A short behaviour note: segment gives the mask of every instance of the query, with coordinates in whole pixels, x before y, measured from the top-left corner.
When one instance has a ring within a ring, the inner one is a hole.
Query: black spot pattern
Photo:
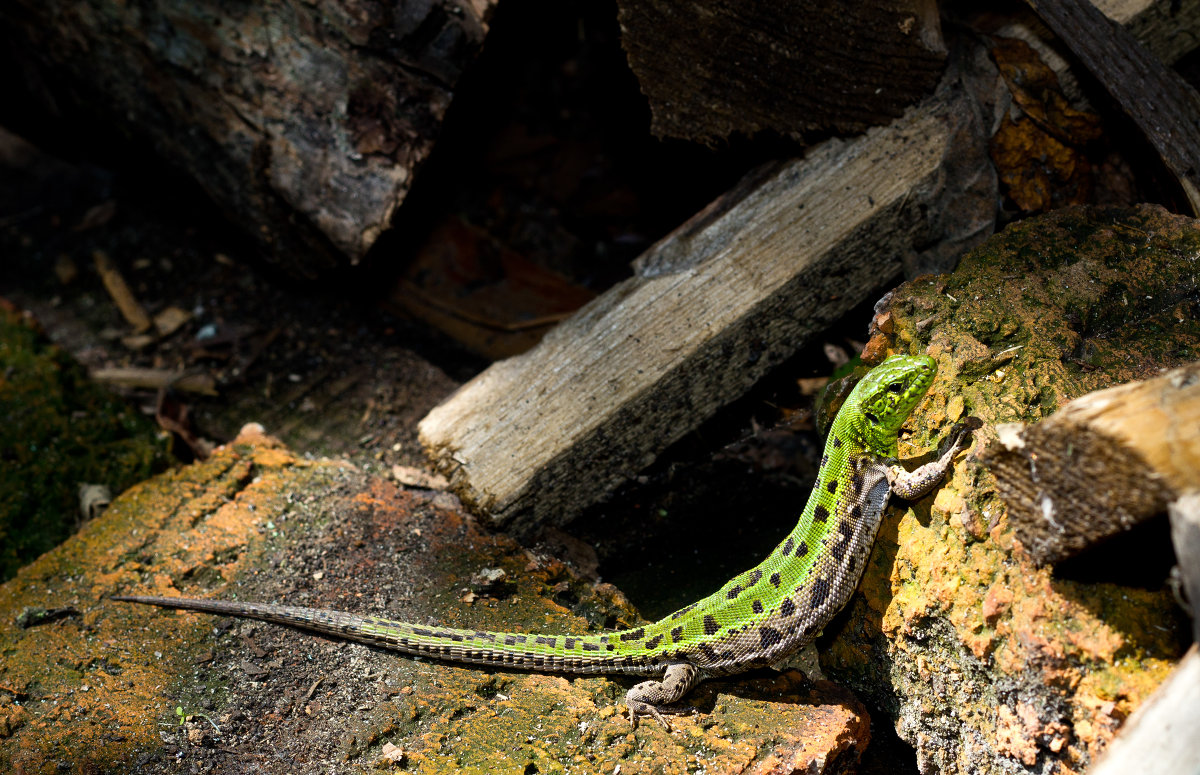
[[[556,646],[557,638],[553,636],[535,636],[535,643],[552,647]]]
[[[817,505],[814,510],[814,522],[825,522],[829,516],[829,511],[824,507],[820,505]]]
[[[764,609],[761,601],[756,599],[752,603],[752,609],[755,614],[761,614]]]
[[[762,576],[762,571],[758,569],[754,569],[750,574],[747,580],[747,586],[753,586],[761,580]]]
[[[780,587],[781,579],[780,574],[776,572],[772,574],[769,578],[769,582],[776,588]]]
[[[677,626],[671,630],[672,641],[677,643],[682,640],[684,628],[681,626]]]
[[[855,502],[849,511],[849,516],[853,519],[857,520],[861,519],[862,515],[862,504]]]
[[[791,553],[794,543],[793,539],[790,536],[785,542],[781,550],[781,554],[785,556]]]
[[[842,442],[840,438],[834,436],[833,441],[833,445],[835,448],[839,448],[842,446]]]
[[[582,648],[586,651],[599,651],[599,645],[592,643],[585,642],[582,643]]]
[[[809,548],[806,542],[801,542],[797,548],[795,553],[796,557],[801,557],[805,556],[809,552]]]
[[[793,615],[795,611],[795,606],[791,598],[784,598],[780,606],[780,614],[784,617],[789,617]]]
[[[814,608],[822,605],[828,597],[830,590],[830,586],[828,580],[824,578],[818,578],[812,583],[811,596],[811,604]]]
[[[621,641],[629,641],[638,640],[644,637],[645,633],[644,628],[639,628],[632,631],[622,633],[618,636]]]
[[[826,487],[827,491],[831,493],[836,493],[837,487],[837,481],[832,479],[827,482]]]
[[[657,647],[661,642],[664,637],[660,634],[649,639],[645,644],[645,648],[651,650]]]
[[[740,595],[743,590],[741,586],[736,585],[727,592],[727,599],[731,600],[735,599]]]
[[[575,638],[569,637],[565,637],[564,642],[564,648],[568,650],[574,649],[575,645]]]
[[[718,623],[712,615],[705,615],[703,621],[704,631],[706,635],[714,635],[720,630]]]
[[[775,628],[764,627],[759,630],[760,635],[761,647],[766,648],[777,644],[781,642],[783,638],[782,634]]]
[[[679,610],[672,614],[670,618],[674,620],[679,618],[691,611],[695,606],[695,604],[691,604]]]

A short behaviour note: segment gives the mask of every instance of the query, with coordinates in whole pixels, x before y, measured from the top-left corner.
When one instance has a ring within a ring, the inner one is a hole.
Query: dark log
[[[618,0],[622,39],[631,67],[651,105],[653,133],[713,144],[736,134],[752,135],[766,129],[789,137],[811,132],[856,133],[899,117],[905,108],[933,90],[946,59],[936,3],[929,0],[841,0],[829,3],[781,2],[774,0]]]
[[[93,124],[117,130],[196,180],[229,216],[269,246],[272,253],[292,271],[309,274],[325,266],[361,258],[384,229],[408,190],[414,167],[428,154],[459,74],[481,46],[494,0],[442,0],[394,4],[365,0],[318,4],[288,0],[263,0],[253,3],[87,0],[14,0],[0,5],[0,36],[4,49],[7,90],[18,89],[61,121]]]

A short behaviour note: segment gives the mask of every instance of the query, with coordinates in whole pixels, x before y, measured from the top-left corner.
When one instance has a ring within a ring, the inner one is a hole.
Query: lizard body
[[[796,526],[758,566],[735,576],[714,593],[653,623],[627,630],[598,634],[576,635],[496,632],[421,625],[371,616],[281,605],[166,597],[120,596],[116,600],[256,619],[293,626],[411,654],[451,661],[548,672],[611,673],[658,676],[635,686],[625,694],[631,722],[639,715],[651,715],[666,727],[662,714],[703,679],[774,664],[812,640],[847,601],[856,587],[891,494],[911,499],[926,494],[940,481],[964,443],[960,433],[938,459],[910,472],[895,462],[899,427],[924,395],[936,374],[936,362],[928,356],[892,356],[866,375],[847,398],[832,425],[814,489]]]

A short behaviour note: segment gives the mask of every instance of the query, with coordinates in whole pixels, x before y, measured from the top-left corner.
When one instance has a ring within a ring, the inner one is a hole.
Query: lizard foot
[[[693,706],[667,705],[661,706],[635,700],[627,700],[631,727],[636,729],[638,716],[651,716],[668,732],[673,730],[664,715],[692,715],[698,713],[698,709]]]
[[[690,691],[703,677],[695,665],[685,662],[667,664],[662,681],[655,680],[645,681],[636,685],[627,692],[626,699],[631,725],[636,728],[636,720],[639,715],[648,715],[656,719],[669,732],[671,728],[662,713],[684,713],[694,709],[672,706]]]

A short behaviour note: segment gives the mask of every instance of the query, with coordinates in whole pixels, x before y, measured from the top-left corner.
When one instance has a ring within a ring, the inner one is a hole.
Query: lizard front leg
[[[690,691],[703,677],[698,667],[688,662],[675,662],[667,665],[662,680],[651,680],[638,683],[627,692],[625,699],[629,712],[631,726],[636,726],[636,718],[640,715],[649,715],[656,719],[666,730],[670,731],[670,727],[662,714],[680,711],[664,707],[675,703]]]
[[[966,447],[975,426],[971,422],[957,426],[953,431],[953,440],[946,451],[936,460],[909,471],[897,463],[887,467],[887,476],[892,493],[907,500],[914,500],[923,496],[933,489],[943,478],[951,466],[953,458]]]

